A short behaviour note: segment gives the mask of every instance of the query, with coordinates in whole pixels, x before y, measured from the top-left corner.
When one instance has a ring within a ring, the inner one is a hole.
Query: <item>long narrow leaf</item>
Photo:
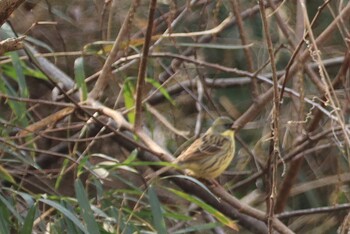
[[[78,178],[75,182],[75,190],[77,199],[82,212],[82,215],[85,222],[90,233],[96,234],[100,233],[98,225],[95,219],[87,196],[82,183]]]
[[[21,126],[25,127],[28,125],[28,121],[26,117],[26,114],[27,112],[25,103],[16,101],[8,100],[7,102],[13,112],[17,118],[18,122],[22,125]],[[4,93],[10,96],[17,96],[16,92],[9,82],[5,79],[2,77],[0,77],[0,92]]]
[[[167,233],[166,228],[166,227],[162,211],[160,202],[159,201],[157,195],[152,186],[150,186],[148,190],[148,194],[153,218],[153,223],[157,231],[157,233],[164,234],[162,233]]]
[[[84,58],[82,57],[80,57],[75,60],[74,65],[75,79],[80,90],[82,100],[86,100],[87,98],[87,86],[85,80],[84,62]]]
[[[127,78],[123,86],[123,94],[125,105],[126,108],[129,109],[134,107],[135,101],[133,96],[134,90],[134,89],[131,78]],[[132,110],[127,114],[129,122],[132,124],[135,122],[135,110]]]
[[[10,214],[8,210],[4,204],[0,202],[0,233],[7,234],[11,233],[10,232]]]
[[[0,178],[4,180],[12,183],[16,183],[14,179],[11,175],[5,168],[0,165]]]
[[[159,82],[154,79],[148,78],[146,78],[146,82],[150,83],[153,86],[158,89],[161,94],[173,105],[175,105],[175,102],[173,98],[172,100],[172,98],[168,92]]]
[[[17,52],[10,52],[10,55],[12,62],[14,68],[16,73],[16,77],[15,77],[18,84],[19,89],[21,98],[22,97],[28,97],[29,95],[28,89],[25,78],[24,73],[21,62],[19,58],[19,56]]]
[[[12,203],[11,205],[10,202],[4,197],[0,194],[0,200],[6,207],[10,213],[16,217],[20,224],[23,224],[23,219],[20,215],[14,208],[15,207]]]
[[[24,224],[20,232],[20,234],[31,234],[32,232],[33,224],[35,217],[35,213],[36,215],[37,207],[35,203],[29,210],[24,222]]]
[[[56,209],[64,215],[69,219],[81,230],[85,233],[89,233],[88,231],[78,218],[70,211],[64,207],[60,204],[51,200],[45,199],[39,199],[39,201],[44,203]]]
[[[223,224],[233,229],[238,231],[239,230],[237,225],[236,222],[230,219],[220,212],[211,206],[207,204],[199,199],[181,191],[169,188],[167,189],[180,197],[189,201],[196,204],[209,213],[217,219]]]

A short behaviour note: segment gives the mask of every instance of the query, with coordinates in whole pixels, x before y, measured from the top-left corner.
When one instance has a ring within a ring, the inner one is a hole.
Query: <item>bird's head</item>
[[[212,127],[208,129],[208,133],[219,134],[223,133],[228,130],[232,130],[231,128],[234,122],[231,118],[227,117],[223,116],[225,117],[219,117],[213,122]]]

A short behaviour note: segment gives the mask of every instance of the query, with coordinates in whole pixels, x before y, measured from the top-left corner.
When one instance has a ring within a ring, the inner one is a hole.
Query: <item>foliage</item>
[[[240,232],[267,233],[269,228],[280,233],[298,232],[303,233],[348,232],[350,219],[349,168],[350,137],[349,92],[349,27],[350,1],[268,1],[264,4],[260,1],[159,1],[155,6],[155,19],[149,24],[154,1],[114,1],[34,1],[26,1],[12,15],[0,28],[0,191],[0,233],[211,233],[216,232],[235,233]],[[220,186],[182,174],[178,167],[170,162],[170,152],[177,155],[188,145],[192,136],[197,137],[209,127],[215,116],[226,115],[234,118],[237,141],[236,155],[227,172],[218,179]],[[173,167],[173,171],[161,179],[146,181],[150,171],[167,166]],[[8,39],[26,37],[8,45]],[[0,7],[0,13],[9,9]]]

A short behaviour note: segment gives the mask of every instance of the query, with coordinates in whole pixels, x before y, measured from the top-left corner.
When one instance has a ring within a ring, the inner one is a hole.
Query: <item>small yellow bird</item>
[[[220,117],[215,120],[213,124],[205,133],[205,134],[193,142],[185,151],[181,153],[179,157],[174,160],[173,163],[178,165],[182,169],[189,175],[198,178],[213,180],[225,171],[233,159],[235,150],[234,131],[232,128],[233,120],[228,117]],[[148,178],[149,180],[167,171],[173,167],[168,166],[161,169],[152,174]]]

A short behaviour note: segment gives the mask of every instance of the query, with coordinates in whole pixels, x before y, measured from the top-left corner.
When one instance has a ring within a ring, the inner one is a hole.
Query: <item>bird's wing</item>
[[[211,156],[216,154],[221,151],[225,144],[226,144],[230,141],[229,140],[226,136],[209,134],[205,135],[198,139],[177,158],[177,162],[181,164],[182,163],[188,163],[190,162],[199,160],[204,158],[205,157],[211,157]]]

